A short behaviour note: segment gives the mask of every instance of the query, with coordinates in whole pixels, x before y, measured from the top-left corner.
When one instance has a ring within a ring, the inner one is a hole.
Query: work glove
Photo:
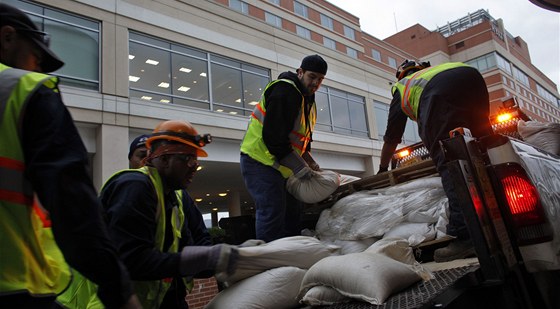
[[[224,275],[228,275],[234,273],[237,266],[237,262],[239,254],[236,246],[224,244],[219,244],[212,246],[190,246],[184,247],[181,253],[180,266],[180,272],[182,276],[194,275],[195,274],[203,271],[210,270],[214,271],[215,276]]]
[[[292,151],[292,152],[283,158],[279,161],[280,164],[287,167],[291,170],[294,175],[298,174],[302,169],[306,168],[309,170],[311,170],[305,160],[299,155],[296,152]],[[305,175],[308,171],[304,173]]]
[[[379,169],[377,173],[378,176],[380,174],[388,171],[388,166],[383,167],[380,165],[379,164]]]
[[[302,157],[311,169],[315,171],[319,171],[321,170],[319,164],[316,163],[316,162],[311,155],[310,152],[304,152],[302,155]]]

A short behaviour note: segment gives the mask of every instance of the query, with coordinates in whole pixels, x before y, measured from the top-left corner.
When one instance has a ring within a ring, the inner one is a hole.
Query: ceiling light
[[[196,198],[195,200],[196,202],[200,202],[204,199],[200,198]]]
[[[195,80],[192,82],[195,84],[198,82]]]
[[[212,208],[212,211],[218,211],[218,208]]]
[[[133,82],[137,82],[140,78],[141,77],[133,76],[130,75],[129,77],[129,81]]]
[[[209,192],[208,194],[207,192],[206,196],[210,196]]]
[[[204,72],[203,72],[199,74],[200,76],[205,77],[208,75]]]
[[[231,112],[228,113],[234,115],[238,114],[239,113],[235,111],[231,111]]]
[[[236,103],[240,103],[241,101],[240,97],[239,99],[236,99],[235,101]]]
[[[190,90],[190,87],[182,86],[177,89],[179,91],[186,92]]]
[[[260,102],[255,101],[250,101],[252,102],[248,102],[250,103],[248,104],[253,106],[258,104]]]
[[[227,193],[219,193],[218,195],[222,197],[227,196]]]
[[[159,63],[160,62],[155,60],[149,59],[147,59],[145,63],[153,65],[158,65]]]
[[[187,73],[190,73],[192,70],[188,68],[182,67],[179,69],[179,71]]]
[[[170,103],[170,100],[166,99],[161,99],[160,102],[163,103]]]
[[[157,86],[163,88],[167,88],[169,87],[169,83],[163,82],[162,82]]]
[[[131,60],[135,58],[135,56],[130,54],[129,54],[128,58],[130,59],[128,60]]]
[[[203,166],[199,165],[197,168],[197,171],[199,171],[203,169]]]
[[[148,96],[142,96],[141,99],[146,100],[152,100],[152,97]]]
[[[215,111],[219,112],[223,112],[225,110],[222,109],[218,109]]]

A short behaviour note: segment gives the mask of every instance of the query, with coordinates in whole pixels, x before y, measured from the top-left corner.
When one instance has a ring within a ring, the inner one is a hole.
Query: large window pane
[[[249,115],[259,98],[262,91],[270,79],[270,73],[268,69],[245,63],[232,59],[164,41],[160,39],[149,37],[136,33],[130,33],[129,58],[131,98],[139,98],[151,102],[181,105],[196,108],[201,108],[234,115]]]
[[[388,113],[389,109],[389,105],[380,102],[374,101],[374,108],[376,120],[377,127],[378,137],[379,140],[383,140],[383,137],[385,133],[387,125]]]

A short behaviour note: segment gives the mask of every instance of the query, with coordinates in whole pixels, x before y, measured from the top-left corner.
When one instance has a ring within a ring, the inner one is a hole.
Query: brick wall
[[[195,279],[193,289],[191,293],[187,295],[186,299],[190,309],[202,309],[205,305],[209,303],[212,298],[218,293],[218,288],[216,280],[212,277],[213,278],[201,279]]]

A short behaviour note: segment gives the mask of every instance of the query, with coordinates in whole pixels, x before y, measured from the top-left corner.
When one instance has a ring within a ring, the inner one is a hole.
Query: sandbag
[[[310,289],[306,293],[301,300],[300,303],[312,306],[317,306],[332,305],[337,303],[348,302],[353,300],[341,294],[333,288],[326,286],[320,286],[315,286]]]
[[[257,246],[238,248],[239,255],[236,269],[233,274],[216,277],[217,280],[223,282],[227,285],[231,285],[239,281],[258,274],[270,269],[286,266],[293,266],[303,269],[307,269],[323,258],[337,253],[340,248],[325,244],[313,237],[303,236],[284,237],[283,238]]]
[[[288,178],[286,185],[286,190],[297,199],[306,203],[316,203],[325,199],[339,187],[340,183],[340,178],[339,174],[333,171],[325,170],[318,171],[312,171],[310,178],[306,179],[297,178],[297,177],[293,175]]]
[[[544,123],[536,121],[526,121],[520,120],[517,127],[519,134],[524,141],[536,147],[556,155],[560,155],[560,124],[550,122]]]
[[[219,293],[207,304],[206,309],[268,309],[272,308],[281,309],[297,308],[299,305],[297,297],[300,285],[306,271],[295,267],[281,267],[266,271],[232,285]]]
[[[364,251],[365,252],[355,253],[339,256],[333,256],[327,257],[316,263],[306,272],[301,285],[299,296],[302,300],[310,289],[316,286],[328,286],[332,288],[342,295],[355,299],[367,302],[374,305],[382,305],[390,295],[399,291],[420,280],[421,276],[415,271],[413,266],[392,259],[386,256],[381,254]]]

